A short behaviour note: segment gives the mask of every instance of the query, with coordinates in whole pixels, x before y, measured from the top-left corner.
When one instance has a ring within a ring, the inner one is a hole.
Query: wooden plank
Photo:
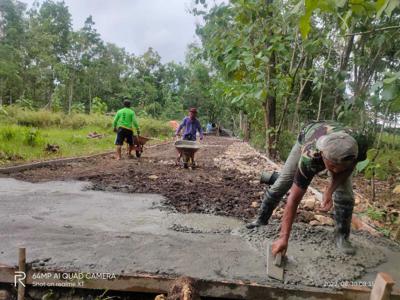
[[[236,281],[216,281],[195,279],[196,283],[195,286],[201,297],[207,297],[231,299],[286,299],[290,297],[297,297],[307,299],[311,298],[316,299],[330,299],[335,300],[349,299],[354,300],[369,298],[370,289],[350,289],[346,288],[339,291],[334,291],[326,289],[308,287],[304,287],[296,289],[292,286],[285,287],[273,285],[262,285],[250,282]],[[134,292],[141,292],[159,294],[168,292],[171,285],[176,279],[175,277],[163,276],[158,276],[146,274],[134,274],[130,275],[116,275],[116,278],[111,280],[103,279],[85,279],[82,286],[77,286],[74,288],[92,289]],[[72,278],[76,273],[42,269],[40,270],[28,270],[27,275],[27,284],[41,287],[38,283],[42,284],[43,288],[62,286],[69,287],[66,284],[78,283],[74,280],[68,279],[64,279],[59,274],[66,274]],[[0,266],[0,283],[14,283],[14,274],[17,269],[9,266]],[[400,293],[392,293],[390,300],[400,300]]]
[[[7,290],[0,290],[0,300],[7,300],[11,299],[11,296]]]
[[[86,156],[82,156],[66,158],[63,158],[51,160],[36,162],[1,168],[0,169],[0,174],[9,174],[17,172],[39,168],[53,166],[82,160],[94,158],[102,156],[109,155],[115,153],[115,151],[108,151],[92,155]],[[167,142],[146,146],[145,149],[154,148],[162,145],[171,144],[172,142],[168,140]]]
[[[20,274],[26,274],[26,249],[24,248],[19,248],[19,270]],[[25,276],[20,280],[18,282],[18,300],[24,300],[25,298],[25,290],[26,280],[26,276]]]
[[[370,300],[389,300],[391,295],[393,286],[395,282],[389,274],[383,272],[379,272],[376,277],[375,282],[370,295]]]
[[[75,161],[83,160],[97,157],[107,155],[114,153],[114,151],[107,151],[109,152],[105,152],[88,156],[84,156],[58,159],[31,163],[14,166],[4,168],[0,168],[0,174],[9,174],[38,168],[58,165],[67,163]]]

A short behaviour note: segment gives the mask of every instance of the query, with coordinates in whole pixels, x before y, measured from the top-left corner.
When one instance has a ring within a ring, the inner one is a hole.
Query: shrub
[[[69,115],[65,115],[65,116],[62,122],[62,127],[66,127],[74,129],[78,129],[88,125],[87,119],[85,115],[81,114],[73,114]]]
[[[32,147],[39,145],[42,141],[43,142],[40,136],[40,133],[38,129],[34,128],[31,128],[25,132],[24,137],[24,143]]]
[[[92,101],[92,105],[90,113],[103,114],[107,112],[108,108],[106,103],[99,97],[94,97]]]
[[[17,131],[18,130],[13,127],[7,126],[9,127],[2,128],[1,133],[1,139],[4,141],[10,141],[14,139],[16,135]]]
[[[280,135],[280,138],[277,145],[277,149],[279,154],[279,158],[284,161],[286,160],[296,140],[296,135],[294,134],[289,131],[282,131]]]
[[[79,135],[72,135],[72,136],[66,139],[66,141],[68,144],[81,145],[87,144],[88,141],[86,137]]]
[[[172,128],[165,122],[158,120],[147,118],[141,118],[138,120],[141,131],[141,134],[151,137],[161,137],[159,136],[167,137],[172,136],[174,132]]]
[[[85,105],[83,103],[79,102],[74,104],[73,104],[71,108],[72,113],[84,113],[85,111]]]
[[[7,108],[9,122],[24,126],[28,126],[40,128],[41,127],[55,126],[59,126],[61,122],[62,118],[62,114],[58,113],[54,113],[50,111],[46,110],[32,111],[16,107],[17,106],[12,106]]]

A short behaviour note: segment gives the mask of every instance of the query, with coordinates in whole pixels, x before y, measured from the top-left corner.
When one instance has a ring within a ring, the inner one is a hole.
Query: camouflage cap
[[[323,136],[318,139],[316,143],[318,150],[322,151],[325,158],[334,163],[339,164],[347,163],[355,161],[358,155],[358,146],[357,142],[353,137],[348,134],[344,132],[335,132]]]

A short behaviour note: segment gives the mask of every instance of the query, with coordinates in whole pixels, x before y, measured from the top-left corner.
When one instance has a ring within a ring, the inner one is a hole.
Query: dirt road
[[[2,258],[10,260],[20,242],[31,243],[37,254],[44,253],[58,266],[81,268],[90,268],[89,261],[96,269],[115,268],[117,273],[124,264],[131,271],[160,272],[206,278],[252,280],[261,283],[265,282],[265,249],[279,233],[279,219],[283,208],[278,209],[269,226],[248,231],[238,219],[254,218],[265,187],[259,184],[259,171],[274,168],[261,155],[247,144],[232,139],[207,137],[205,146],[197,153],[198,168],[192,171],[175,166],[176,151],[171,143],[146,149],[141,159],[124,159],[118,162],[110,156],[99,157],[51,167],[11,174],[16,179],[32,182],[42,182],[43,185],[27,185],[17,182],[0,181],[3,195],[0,199],[7,210],[1,213],[0,238],[9,242],[12,247],[1,248],[0,263]],[[337,251],[333,241],[333,220],[328,216],[317,219],[312,207],[308,207],[312,199],[304,199],[292,231],[285,270],[285,284],[325,287],[337,287],[338,283],[351,280],[373,280],[377,271],[389,271],[396,280],[400,280],[400,249],[398,245],[384,238],[373,237],[366,233],[352,231],[352,240],[357,249],[357,255],[353,257],[345,256]],[[68,186],[65,181],[89,181],[88,192],[75,191],[77,185]],[[155,210],[151,206],[153,200],[162,206],[162,212],[167,208],[168,215]],[[92,254],[83,246],[91,242],[98,251]],[[135,202],[136,198],[147,203],[144,208]],[[52,249],[43,248],[42,244],[52,245]],[[9,190],[10,184],[18,193]],[[139,193],[153,193],[143,197]],[[56,257],[65,252],[58,262]],[[81,261],[74,260],[74,257],[82,257]],[[121,205],[114,204],[117,198]],[[24,214],[18,213],[23,208]]]
[[[155,193],[163,195],[168,199],[168,204],[172,205],[177,211],[187,213],[191,212],[208,213],[227,216],[234,216],[242,219],[251,218],[255,215],[257,209],[251,206],[252,202],[259,201],[263,187],[256,183],[258,179],[257,173],[245,175],[233,170],[226,172],[215,165],[214,158],[221,156],[228,147],[234,143],[233,139],[207,137],[207,145],[198,152],[197,158],[198,168],[192,171],[183,169],[174,165],[177,153],[171,144],[160,145],[146,150],[140,160],[126,158],[121,161],[114,160],[111,155],[79,162],[70,163],[61,166],[37,169],[12,175],[14,178],[34,182],[57,180],[83,180],[93,182],[93,190],[98,190],[143,193]]]

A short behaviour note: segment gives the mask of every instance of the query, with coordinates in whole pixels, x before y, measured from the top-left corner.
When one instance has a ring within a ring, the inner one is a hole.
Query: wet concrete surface
[[[88,182],[50,182],[34,184],[0,177],[0,263],[12,265],[17,263],[17,247],[27,247],[28,261],[35,266],[60,269],[125,274],[143,272],[157,274],[183,275],[212,280],[241,280],[262,283],[268,282],[266,274],[266,247],[278,235],[279,225],[275,220],[267,227],[251,230],[245,229],[242,222],[235,218],[202,214],[180,214],[165,208],[163,197],[155,194],[133,194],[96,191],[91,190]],[[400,251],[398,246],[387,240],[357,233],[352,235],[352,240],[357,248],[357,256],[350,257],[337,253],[332,238],[333,234],[331,228],[298,224],[294,224],[287,257],[285,279],[285,284],[325,287],[336,287],[341,281],[372,280],[378,270],[390,271],[395,280],[400,281]]]

